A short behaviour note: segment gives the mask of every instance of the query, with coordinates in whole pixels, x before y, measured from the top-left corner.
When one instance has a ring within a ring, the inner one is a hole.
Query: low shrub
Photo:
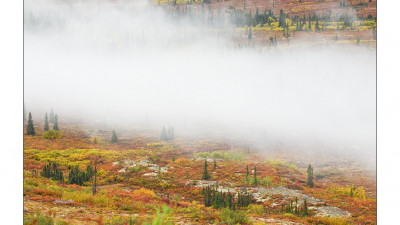
[[[264,212],[264,206],[262,205],[252,204],[251,203],[248,207],[247,213],[251,214],[255,214],[262,215]]]
[[[56,139],[61,137],[62,136],[60,132],[55,130],[49,130],[45,132],[42,135],[43,138],[50,139]]]
[[[223,208],[221,211],[220,218],[224,224],[231,225],[240,224],[244,224],[248,223],[248,219],[246,213],[243,211],[237,210],[239,211],[235,211],[228,208]]]

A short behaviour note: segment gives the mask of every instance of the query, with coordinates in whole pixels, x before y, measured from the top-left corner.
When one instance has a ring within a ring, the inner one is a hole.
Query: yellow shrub
[[[248,207],[247,213],[252,214],[256,214],[260,215],[264,213],[264,206],[262,205],[252,204],[251,203]]]
[[[62,136],[60,132],[55,130],[49,130],[45,132],[42,135],[43,138],[49,139],[53,139],[60,138]]]
[[[318,217],[318,218],[317,222],[322,224],[331,225],[345,225],[350,224],[350,222],[347,218],[333,217]]]
[[[146,189],[144,188],[140,188],[142,189],[135,190],[133,193],[134,196],[143,197],[148,197],[155,198],[158,196],[151,190]]]
[[[365,192],[363,187],[358,188],[353,186],[354,187],[339,187],[335,186],[330,189],[331,192],[336,194],[345,195],[361,199],[365,200],[366,199]]]
[[[91,204],[94,202],[94,198],[92,193],[89,191],[73,191],[71,192],[64,192],[62,196],[63,199],[68,200],[72,199],[73,201],[82,203]]]

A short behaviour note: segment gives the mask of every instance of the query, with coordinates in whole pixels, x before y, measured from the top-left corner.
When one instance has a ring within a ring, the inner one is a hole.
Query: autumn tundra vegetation
[[[172,18],[179,20],[193,21],[204,25],[208,32],[221,34],[226,33],[232,34],[237,47],[253,47],[264,49],[280,47],[329,44],[362,45],[368,47],[375,47],[377,38],[376,30],[377,26],[376,0],[302,0],[290,0],[187,0],[154,0],[153,4],[161,8]],[[229,29],[225,24],[230,24]]]
[[[171,224],[376,224],[376,184],[369,174],[356,166],[345,164],[314,164],[314,160],[303,155],[254,146],[250,143],[215,138],[189,137],[176,125],[166,123],[142,133],[143,128],[132,126],[130,131],[116,125],[94,126],[78,122],[51,108],[50,112],[24,112],[24,143],[23,148],[24,170],[24,224]],[[229,37],[236,48],[254,48],[273,51],[281,47],[340,44],[356,47],[374,47],[377,39],[376,31],[377,27],[376,0],[170,0],[151,0],[152,6],[163,10],[169,19],[190,21],[200,25],[202,32]],[[25,16],[26,25],[41,27],[46,19],[40,20]]]
[[[58,118],[55,113],[54,120],[48,121],[46,114],[35,119],[30,112],[24,130],[24,224],[376,224],[376,187],[365,181],[368,177],[348,177],[345,170],[321,170],[306,162],[297,164],[277,158],[268,158],[246,145],[234,145],[218,140],[187,140],[179,135],[165,141],[166,136],[171,137],[172,129],[160,128],[159,133],[146,137],[131,136],[115,128],[88,128],[81,124],[60,123],[55,131]]]

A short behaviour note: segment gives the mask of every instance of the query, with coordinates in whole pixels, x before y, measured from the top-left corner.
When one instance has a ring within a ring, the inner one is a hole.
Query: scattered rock
[[[351,217],[351,215],[349,212],[341,210],[342,209],[332,206],[319,206],[321,207],[316,207],[316,216],[325,217],[323,216],[332,217]]]

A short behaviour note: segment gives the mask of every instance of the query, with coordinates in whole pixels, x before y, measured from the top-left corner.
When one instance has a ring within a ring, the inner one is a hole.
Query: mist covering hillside
[[[106,2],[34,1],[28,0],[25,4],[25,63],[24,92],[26,107],[41,118],[43,113],[52,107],[65,116],[81,118],[86,122],[105,123],[123,127],[150,127],[157,129],[167,124],[173,124],[178,135],[221,135],[234,139],[239,138],[255,145],[284,143],[288,144],[299,143],[306,145],[320,144],[342,151],[351,150],[361,154],[375,155],[376,62],[375,49],[336,46],[332,45],[303,48],[285,48],[265,49],[239,47],[231,36],[233,29],[228,23],[217,32],[203,24],[171,18],[161,8],[153,8],[145,1],[124,2],[118,1],[114,3]]]

